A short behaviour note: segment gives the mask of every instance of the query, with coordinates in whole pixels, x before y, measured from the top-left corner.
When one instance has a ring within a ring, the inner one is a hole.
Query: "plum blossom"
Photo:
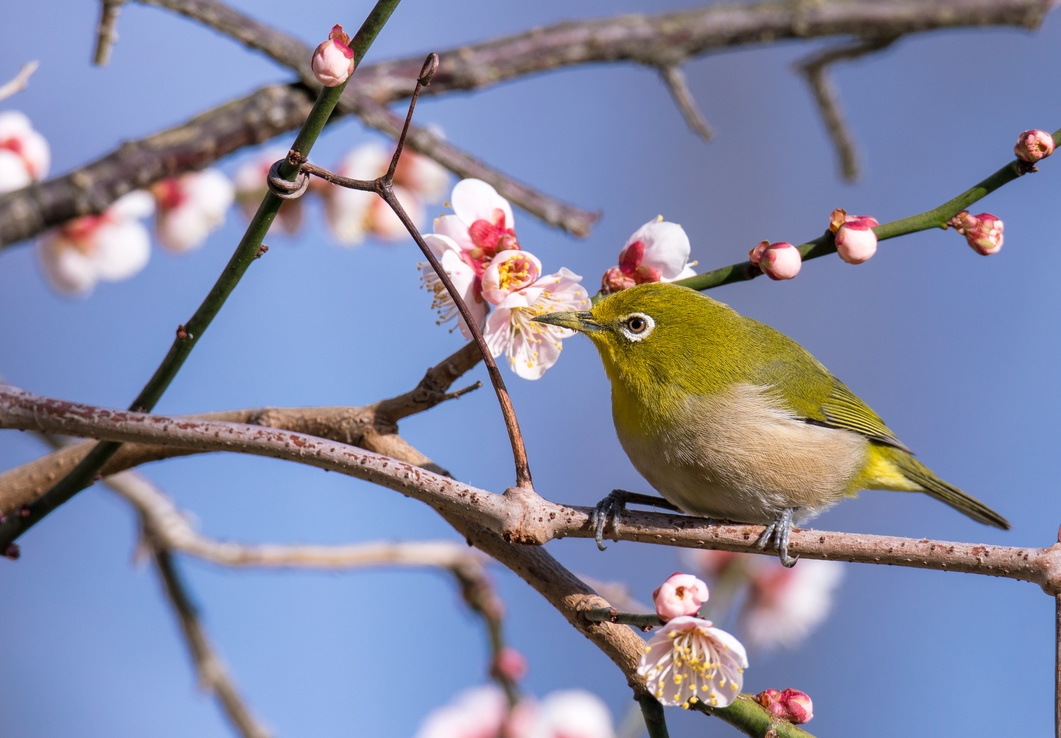
[[[798,249],[788,242],[779,242],[771,243],[764,240],[755,246],[749,253],[749,259],[751,263],[759,267],[761,271],[773,280],[785,280],[794,278],[801,270],[802,256]]]
[[[588,294],[579,283],[582,278],[564,267],[559,272],[542,277],[524,288],[509,293],[486,318],[483,334],[488,347],[495,358],[503,353],[507,356],[511,370],[524,379],[539,379],[559,358],[563,339],[573,335],[573,331],[556,326],[531,321],[534,317],[552,312],[588,309],[590,302]]]
[[[35,247],[44,273],[55,289],[63,293],[87,295],[99,281],[119,281],[129,278],[143,269],[150,257],[150,237],[147,229],[139,220],[148,217],[154,210],[154,201],[146,191],[134,191],[115,201],[103,214],[82,216],[44,234]]]
[[[774,715],[795,724],[802,724],[810,721],[813,717],[813,706],[811,698],[804,692],[790,688],[782,691],[775,689],[767,689],[756,695],[755,700]]]
[[[463,252],[453,239],[439,234],[429,234],[424,236],[425,241],[438,260],[471,313],[477,326],[481,327],[487,311],[487,306],[483,298],[481,280],[476,274],[474,268],[463,259]],[[432,308],[439,313],[439,324],[455,319],[463,336],[470,339],[472,334],[440,278],[428,262],[419,263],[424,285],[433,295]]]
[[[503,692],[496,685],[488,685],[464,691],[449,704],[431,712],[416,733],[416,738],[616,738],[611,717],[602,701],[590,693],[580,690],[559,691],[546,696],[540,703],[525,698],[510,710]]]
[[[18,111],[5,111],[0,114],[0,194],[22,188],[34,181],[43,179],[47,174],[50,164],[50,149],[46,139],[33,128],[28,117]]]
[[[245,217],[249,220],[253,217],[268,190],[267,179],[270,168],[274,162],[286,158],[287,151],[278,147],[270,147],[259,152],[243,162],[237,169],[233,178],[236,203]],[[275,222],[284,233],[293,234],[297,233],[301,225],[304,212],[301,198],[282,201]]]
[[[1001,249],[1004,237],[1002,220],[991,214],[987,213],[972,215],[967,211],[963,211],[947,222],[960,234],[964,236],[971,248],[981,255],[993,255]]]
[[[607,294],[648,282],[670,282],[696,275],[688,258],[691,250],[688,236],[679,224],[663,221],[662,216],[658,216],[655,220],[648,222],[633,233],[620,253],[618,266],[609,268],[602,279],[602,292]]]
[[[844,568],[840,562],[807,560],[792,568],[785,568],[774,560],[751,569],[751,584],[740,621],[750,646],[759,649],[767,649],[781,645],[794,647],[825,619],[831,609],[834,593],[842,578]]]
[[[696,615],[709,596],[707,585],[695,576],[678,572],[675,572],[659,587],[652,593],[656,611],[661,620],[665,622],[679,616]]]
[[[326,222],[332,234],[342,246],[356,246],[370,236],[383,241],[397,241],[409,238],[409,234],[402,222],[386,203],[375,193],[328,185],[323,193]],[[346,154],[335,169],[336,174],[353,179],[372,180],[386,173],[392,156],[380,143],[372,142],[357,146]],[[393,193],[414,223],[422,223],[425,217],[423,201],[415,192],[395,183]]]
[[[440,216],[434,220],[434,233],[450,237],[462,252],[462,259],[474,268],[477,276],[481,276],[492,259],[500,251],[520,250],[521,246],[516,236],[512,209],[507,200],[497,193],[491,185],[478,179],[463,179],[454,186],[450,200],[454,213]]]
[[[734,636],[713,626],[710,621],[691,616],[681,616],[671,620],[655,635],[650,639],[641,658],[637,671],[646,681],[649,691],[663,704],[669,706],[679,705],[686,709],[699,700],[713,707],[725,707],[732,703],[740,691],[743,681],[743,672],[748,666],[745,648]]]
[[[176,253],[184,253],[195,249],[202,245],[208,235],[223,224],[226,213],[235,200],[235,189],[232,183],[226,176],[216,169],[206,169],[158,181],[150,189],[157,203],[156,232],[160,244],[169,251]]]
[[[879,225],[877,220],[869,216],[849,216],[843,209],[837,208],[832,213],[830,219],[830,229],[834,234],[834,241],[840,258],[850,264],[861,264],[873,256],[877,247],[877,237],[873,228]]]
[[[353,72],[356,64],[355,53],[350,47],[350,38],[343,30],[341,25],[337,24],[332,27],[327,40],[318,45],[313,55],[311,63],[313,72],[318,81],[326,87],[335,87],[345,82]]]
[[[1055,144],[1052,135],[1045,131],[1032,129],[1021,133],[1014,148],[1014,154],[1021,160],[1028,163],[1033,163],[1053,154]]]

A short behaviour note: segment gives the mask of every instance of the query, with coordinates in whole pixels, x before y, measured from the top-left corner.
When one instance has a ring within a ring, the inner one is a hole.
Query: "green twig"
[[[752,695],[742,693],[726,708],[713,708],[700,701],[693,704],[691,708],[719,718],[746,734],[757,738],[768,735],[774,738],[813,738],[813,735],[796,725],[777,718],[756,702]]]
[[[201,337],[254,260],[261,255],[262,242],[283,200],[268,191],[248,227],[243,237],[222,273],[190,320],[177,328],[177,335],[167,354],[151,378],[129,408],[133,411],[148,412],[153,409]],[[25,509],[23,514],[10,516],[0,524],[0,550],[18,555],[12,544],[19,536],[96,479],[100,470],[122,444],[114,442],[101,442],[67,475],[45,494]],[[280,167],[281,177],[294,182],[300,162],[304,160],[330,117],[345,87],[344,83],[335,87],[323,87],[312,109],[297,136],[288,159]],[[360,62],[400,0],[379,0],[351,42],[356,64]]]
[[[1034,169],[1020,160],[1014,159],[988,177],[954,198],[931,210],[912,216],[881,224],[874,229],[879,241],[934,228],[946,228],[948,220],[992,192]],[[675,283],[701,291],[728,284],[752,279],[762,274],[758,267],[747,260],[681,280]],[[836,252],[833,233],[827,230],[823,235],[798,246],[804,261]],[[1053,133],[1055,144],[1061,145],[1061,129]]]
[[[638,701],[649,738],[669,738],[669,732],[666,724],[665,715],[663,707],[656,699],[649,695],[645,694],[638,697]]]
[[[582,614],[585,619],[592,622],[606,622],[630,625],[645,630],[660,626],[663,624],[657,614],[644,614],[619,612],[613,608],[603,607],[586,609]]]

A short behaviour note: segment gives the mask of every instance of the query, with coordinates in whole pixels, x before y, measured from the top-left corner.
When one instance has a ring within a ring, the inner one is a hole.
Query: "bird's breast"
[[[855,432],[809,424],[794,416],[771,392],[769,387],[738,385],[712,397],[694,396],[673,402],[663,410],[613,395],[613,414],[619,440],[635,467],[658,492],[686,513],[750,523],[771,523],[784,508],[795,507],[806,513],[817,513],[852,492],[853,482],[867,461],[868,441]]]

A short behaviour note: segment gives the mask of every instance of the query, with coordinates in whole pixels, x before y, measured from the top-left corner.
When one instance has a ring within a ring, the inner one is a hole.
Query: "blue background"
[[[625,63],[560,70],[473,93],[423,100],[417,121],[441,125],[450,140],[519,179],[605,215],[589,239],[580,242],[516,212],[519,240],[553,271],[563,265],[583,275],[591,292],[631,232],[658,213],[685,226],[702,270],[742,260],[760,239],[801,242],[821,233],[834,206],[888,221],[935,207],[1009,161],[1017,132],[1061,127],[1061,107],[1050,74],[1061,64],[1061,22],[1055,12],[1040,30],[958,30],[906,38],[885,52],[839,68],[834,77],[866,165],[860,184],[843,185],[812,99],[790,65],[825,42],[789,43],[732,50],[687,64],[690,85],[718,136],[708,145],[690,134],[653,70]],[[1039,174],[1017,181],[975,206],[1005,220],[1006,247],[993,258],[978,257],[954,232],[933,231],[883,243],[875,259],[857,268],[830,257],[809,262],[793,282],[756,281],[714,290],[712,295],[796,338],[877,410],[923,461],[1012,520],[1011,533],[985,528],[926,497],[869,492],[814,521],[823,529],[1031,546],[1057,540],[1058,289],[1057,164],[1047,160]],[[993,578],[848,564],[835,611],[799,650],[753,655],[744,690],[795,686],[813,695],[816,717],[808,727],[818,735],[1045,735],[1053,721],[1053,601],[1032,585]],[[256,714],[279,735],[411,735],[427,711],[485,678],[485,637],[444,574],[426,572],[281,573],[237,570],[181,559],[210,635]],[[24,536],[22,561],[0,565],[0,736],[229,736],[214,702],[199,692],[182,643],[153,571],[133,563],[136,518],[111,492],[96,486]],[[165,414],[238,407],[362,404],[405,391],[461,341],[433,324],[412,244],[344,250],[329,242],[315,208],[301,238],[269,237],[270,254],[256,262],[158,407]],[[125,6],[110,67],[90,67],[97,4],[42,0],[8,4],[0,34],[0,77],[9,78],[30,58],[43,62],[27,91],[0,105],[25,111],[52,145],[55,175],[290,73],[216,33],[155,8]],[[88,300],[62,298],[48,290],[26,243],[0,252],[0,377],[32,392],[106,406],[125,406],[145,382],[228,258],[244,224],[235,212],[202,250],[180,258],[156,249],[145,271],[128,282],[101,285]],[[143,469],[212,535],[238,541],[319,542],[457,537],[431,510],[384,489],[270,459],[210,456],[169,461]],[[559,364],[537,383],[508,379],[526,437],[538,491],[552,500],[589,505],[613,487],[647,490],[615,442],[605,377],[587,340],[571,340]],[[662,9],[645,1],[497,4],[405,1],[372,48],[369,62],[457,46],[570,18]],[[600,694],[618,717],[632,704],[620,672],[517,577],[496,568],[512,643],[529,656],[531,693],[581,686]],[[512,465],[496,401],[485,389],[402,423],[402,435],[463,480],[497,492],[512,482]],[[679,564],[668,548],[619,542],[602,555],[586,540],[552,542],[548,549],[575,572],[628,583],[642,600]],[[369,5],[320,1],[297,11],[290,3],[241,1],[236,6],[313,44],[337,21],[355,30]],[[375,134],[348,120],[327,131],[312,156],[325,165]],[[32,436],[0,434],[0,467],[10,468],[43,452]],[[730,728],[673,710],[673,735],[732,734]],[[231,175],[239,157],[219,163]],[[417,605],[395,613],[391,601]]]

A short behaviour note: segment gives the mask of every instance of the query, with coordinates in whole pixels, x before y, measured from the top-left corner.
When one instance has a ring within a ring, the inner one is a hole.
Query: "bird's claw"
[[[614,490],[596,504],[590,518],[590,523],[594,530],[596,543],[599,550],[603,551],[607,548],[603,543],[604,532],[610,520],[613,532],[617,535],[620,515],[625,508],[626,498],[623,490]]]
[[[781,564],[787,568],[794,567],[799,557],[792,558],[788,554],[788,548],[789,540],[795,508],[786,508],[778,515],[777,519],[766,527],[756,543],[757,548],[764,550],[772,541],[775,543],[779,558]]]

